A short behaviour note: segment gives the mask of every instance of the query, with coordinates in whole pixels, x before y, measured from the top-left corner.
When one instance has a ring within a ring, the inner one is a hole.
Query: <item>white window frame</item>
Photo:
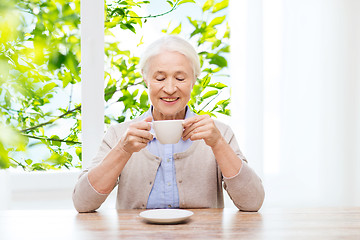
[[[82,98],[81,96],[82,106],[81,110],[82,118],[82,165],[84,169],[89,166],[91,160],[97,152],[100,142],[104,134],[104,5],[103,1],[82,0],[81,3],[81,84]]]
[[[82,160],[83,168],[87,167],[98,149],[101,140],[104,134],[104,27],[104,5],[103,1],[81,0],[81,67],[82,71],[81,76],[82,128]],[[71,194],[78,177],[80,170],[75,169],[71,170],[50,171],[42,172],[24,172],[21,170],[16,169],[8,171],[9,182],[7,191],[9,194],[7,208],[14,209],[39,208],[68,208],[72,206]]]

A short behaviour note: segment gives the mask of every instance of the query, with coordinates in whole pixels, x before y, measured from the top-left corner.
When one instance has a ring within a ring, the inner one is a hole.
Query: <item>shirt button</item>
[[[170,159],[168,157],[167,162],[170,162]]]
[[[169,186],[171,186],[171,183],[169,182],[166,184]]]
[[[168,207],[171,208],[172,207],[169,203]]]

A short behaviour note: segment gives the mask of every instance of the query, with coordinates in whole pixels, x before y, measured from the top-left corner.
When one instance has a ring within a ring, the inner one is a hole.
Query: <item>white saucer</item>
[[[139,214],[140,216],[141,217],[149,222],[154,223],[160,223],[164,224],[177,223],[181,222],[189,218],[193,215],[193,212],[188,210],[178,209],[154,209],[152,210],[148,210],[144,211]]]

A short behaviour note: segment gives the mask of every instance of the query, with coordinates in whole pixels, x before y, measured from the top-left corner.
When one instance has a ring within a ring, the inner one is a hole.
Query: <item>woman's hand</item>
[[[121,150],[131,155],[132,154],[139,151],[143,148],[147,146],[147,143],[153,139],[153,135],[150,133],[151,127],[150,122],[152,121],[152,117],[150,116],[141,121],[130,124],[127,130],[121,138],[118,143],[116,147],[116,148]]]
[[[229,144],[225,140],[218,129],[215,125],[214,121],[207,115],[201,115],[186,119],[183,124],[185,129],[183,135],[183,140],[191,139],[192,140],[198,140],[203,139],[207,145],[211,147],[214,154],[217,162],[219,166],[224,177],[230,178],[238,174],[240,170],[242,165],[242,161],[236,154]]]
[[[193,117],[192,117],[185,120],[183,124],[184,127],[183,138],[184,141],[188,139],[193,140],[191,141],[203,139],[207,145],[213,148],[222,139],[222,135],[218,129],[215,125],[214,120],[208,115],[201,115]]]
[[[153,138],[152,134],[149,132],[151,128],[150,122],[152,121],[152,117],[150,116],[141,121],[130,124],[127,130],[116,145],[97,166],[93,168],[89,171],[88,178],[90,183],[94,188],[98,192],[104,194],[109,194],[115,186],[117,180],[123,169],[133,153],[139,151],[146,146],[148,142],[152,140]]]

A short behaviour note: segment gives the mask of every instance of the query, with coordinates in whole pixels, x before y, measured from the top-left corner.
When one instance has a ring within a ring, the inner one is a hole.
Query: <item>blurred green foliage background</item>
[[[81,84],[80,11],[80,0],[2,0],[0,4],[0,168],[20,167],[27,171],[70,168],[74,167],[81,168],[81,104],[77,98]],[[105,35],[113,40],[105,41],[105,70],[104,88],[105,108],[117,103],[118,114],[106,114],[105,123],[110,124],[131,119],[147,111],[150,105],[146,89],[138,68],[140,58],[134,54],[133,49],[127,49],[115,35],[120,31],[135,35],[151,18],[159,18],[176,11],[179,6],[201,8],[202,15],[195,19],[187,16],[191,29],[182,30],[182,22],[175,25],[169,23],[168,28],[160,30],[167,34],[179,34],[195,41],[201,50],[199,54],[203,73],[194,87],[189,105],[192,110],[199,114],[209,114],[215,117],[219,114],[230,115],[228,107],[230,99],[219,94],[229,87],[222,82],[214,81],[217,75],[227,78],[227,55],[230,51],[229,44],[230,33],[225,10],[228,6],[228,0],[210,0],[197,2],[193,0],[162,0],[169,10],[155,15],[142,15],[138,12],[150,5],[150,1],[117,0],[105,2],[105,20],[104,25]],[[38,153],[35,157],[26,153],[32,151]],[[227,28],[220,34],[218,28]],[[43,149],[47,149],[45,154]]]

